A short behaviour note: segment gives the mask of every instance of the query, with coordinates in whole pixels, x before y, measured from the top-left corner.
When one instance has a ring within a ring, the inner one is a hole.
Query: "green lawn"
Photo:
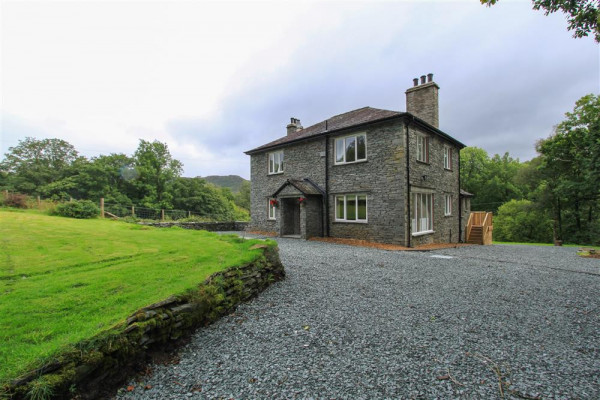
[[[66,346],[90,337],[115,325],[137,309],[193,287],[215,272],[231,266],[251,262],[263,253],[259,250],[248,250],[257,240],[244,241],[236,237],[222,237],[213,233],[186,230],[179,228],[153,228],[107,220],[79,220],[49,216],[33,212],[0,210],[0,383],[16,377]]]
[[[554,246],[554,244],[552,243],[539,243],[517,242],[507,242],[493,241],[493,244],[519,245],[541,246]],[[563,244],[563,247],[570,247],[587,248],[591,248],[600,249],[600,246],[578,245],[580,244]]]

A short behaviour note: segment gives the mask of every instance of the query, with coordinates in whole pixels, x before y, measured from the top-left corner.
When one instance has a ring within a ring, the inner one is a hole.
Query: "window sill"
[[[430,165],[430,162],[418,160],[416,160],[416,162],[422,164],[426,165]]]
[[[282,172],[270,173],[268,173],[268,176],[275,175],[280,175],[284,173],[284,171],[280,171]]]
[[[452,170],[454,169],[444,167],[444,170],[450,172],[454,171]]]
[[[273,222],[277,220],[274,218],[267,218],[267,221],[273,221]]]
[[[367,224],[368,222],[368,221],[344,220],[336,220],[338,219],[334,220],[334,223],[341,223],[358,224]]]
[[[435,231],[431,230],[427,230],[429,231],[418,232],[412,233],[412,235],[413,237],[422,236],[435,233]]]
[[[334,166],[337,166],[350,165],[364,163],[368,161],[367,159],[363,159],[365,160],[361,160],[350,162],[342,162],[338,163],[334,162]]]
[[[444,217],[451,217],[454,215],[450,214],[445,214]]]

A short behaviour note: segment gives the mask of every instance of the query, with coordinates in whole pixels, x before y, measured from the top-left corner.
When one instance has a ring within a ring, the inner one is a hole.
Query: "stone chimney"
[[[413,78],[413,84],[414,86],[406,90],[406,111],[427,122],[437,128],[439,128],[439,114],[438,95],[439,87],[433,80],[433,74],[430,73],[426,76],[424,75],[419,78]]]
[[[299,119],[292,117],[291,120],[290,124],[286,125],[287,130],[287,134],[288,136],[302,129],[303,129]]]

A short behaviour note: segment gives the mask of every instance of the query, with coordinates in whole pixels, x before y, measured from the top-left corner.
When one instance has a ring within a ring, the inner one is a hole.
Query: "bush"
[[[534,242],[551,243],[553,238],[552,233],[552,221],[543,210],[536,207],[535,204],[528,200],[512,200],[499,206],[498,214],[494,219],[494,240],[500,241],[517,242]]]
[[[65,217],[84,219],[94,218],[99,216],[100,212],[99,208],[92,201],[86,200],[80,200],[61,204],[56,207],[53,214]]]
[[[24,208],[28,208],[27,201],[28,203],[28,196],[24,194],[16,193],[8,193],[8,195],[2,198],[2,205],[7,207]]]

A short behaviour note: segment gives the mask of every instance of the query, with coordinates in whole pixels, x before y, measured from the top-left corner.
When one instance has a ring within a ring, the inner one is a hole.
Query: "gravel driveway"
[[[136,388],[130,393],[121,388],[117,397],[124,399],[179,399],[183,398],[230,399],[340,398],[344,399],[453,398],[518,398],[585,399],[600,398],[600,260],[578,258],[575,248],[519,246],[473,246],[429,252],[397,252],[291,239],[278,239],[281,257],[287,272],[287,279],[274,285],[256,299],[239,307],[235,313],[196,333],[189,344],[181,350],[179,364],[152,366],[152,374],[130,382]]]

